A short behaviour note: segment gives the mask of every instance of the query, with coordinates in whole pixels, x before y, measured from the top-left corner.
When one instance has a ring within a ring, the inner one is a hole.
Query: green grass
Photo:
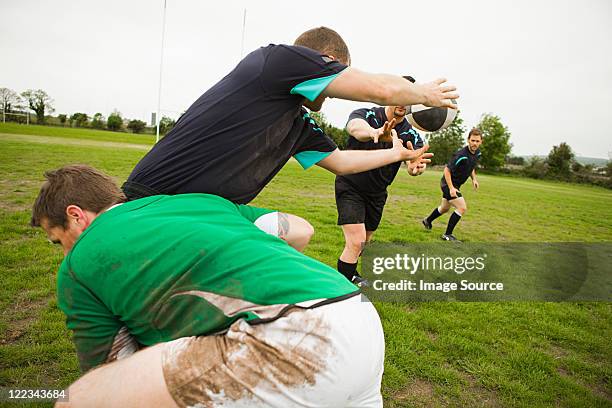
[[[90,140],[110,142],[117,142],[139,144],[152,145],[155,141],[155,135],[124,133],[126,132],[115,132],[103,130],[99,130],[79,128],[59,127],[32,125],[27,125],[12,123],[0,123],[0,134],[7,134],[30,135],[67,138],[71,139]]]
[[[523,406],[612,407],[612,306],[608,303],[518,303],[448,303],[376,304],[385,329],[386,359],[383,384],[386,407],[459,406]],[[55,302],[54,274],[62,257],[60,249],[49,245],[42,231],[28,227],[29,209],[40,185],[44,170],[75,162],[88,163],[123,181],[145,151],[99,146],[87,147],[68,144],[34,143],[13,137],[3,139],[1,133],[36,134],[52,137],[92,140],[135,142],[131,139],[118,140],[113,137],[139,138],[144,136],[67,129],[18,126],[12,130],[0,125],[0,308],[0,386],[62,388],[78,377],[77,363],[69,333]],[[468,212],[456,230],[457,235],[468,241],[540,242],[545,241],[612,241],[612,221],[608,216],[612,203],[612,191],[594,187],[481,175],[481,191],[475,193],[465,186],[463,191],[468,203]],[[291,161],[256,200],[254,204],[300,215],[315,225],[316,233],[305,253],[333,266],[343,246],[341,230],[337,227],[332,175],[316,167],[306,172]],[[439,202],[439,171],[412,178],[402,171],[392,187],[381,226],[374,238],[380,242],[433,242],[443,230],[447,216],[435,223],[433,232],[425,232],[418,222]]]

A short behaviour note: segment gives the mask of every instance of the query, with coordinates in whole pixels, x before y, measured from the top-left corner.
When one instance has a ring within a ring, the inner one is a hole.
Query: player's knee
[[[315,230],[313,226],[307,221],[305,219],[302,228],[302,235],[307,244],[311,239],[315,232]]]
[[[356,236],[351,239],[346,243],[346,247],[351,253],[356,254],[360,254],[363,248],[364,243],[366,238],[365,236]]]
[[[440,214],[445,214],[449,209],[449,207],[445,207],[442,206],[438,207],[438,210]]]
[[[462,215],[464,215],[467,211],[467,206],[463,206],[465,207],[461,207],[456,210]]]

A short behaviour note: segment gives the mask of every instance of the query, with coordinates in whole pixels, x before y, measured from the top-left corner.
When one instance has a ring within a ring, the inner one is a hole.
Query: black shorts
[[[444,198],[449,201],[450,201],[456,198],[462,197],[461,191],[457,190],[457,197],[451,197],[450,192],[450,190],[448,186],[442,183],[441,188],[443,194],[443,198]]]
[[[336,202],[338,213],[338,225],[353,224],[365,224],[366,231],[376,231],[380,222],[387,197],[387,191],[376,193],[364,193],[359,191],[351,185],[345,182],[336,180],[335,189]]]

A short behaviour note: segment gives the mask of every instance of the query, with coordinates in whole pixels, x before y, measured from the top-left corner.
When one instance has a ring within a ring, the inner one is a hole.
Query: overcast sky
[[[167,0],[166,29],[162,81],[162,113],[175,117],[235,66],[240,59],[243,13],[247,8],[245,52],[270,43],[291,43],[303,31],[321,25],[332,27],[344,37],[351,52],[353,66],[368,71],[411,75],[424,82],[443,76],[458,87],[461,97],[458,102],[467,128],[476,125],[484,112],[498,115],[511,132],[514,155],[547,154],[552,145],[567,141],[578,155],[606,158],[612,153],[612,131],[609,123],[612,107],[612,0],[562,1],[455,1],[398,1],[392,2],[312,0],[306,2],[274,1],[227,1]],[[124,116],[148,121],[157,107],[163,0],[105,1],[0,1],[0,85],[21,92],[27,88],[44,89],[55,101],[56,113],[101,112],[106,116],[117,108]],[[335,100],[327,101],[322,110],[332,124],[341,127],[352,110],[369,104]]]

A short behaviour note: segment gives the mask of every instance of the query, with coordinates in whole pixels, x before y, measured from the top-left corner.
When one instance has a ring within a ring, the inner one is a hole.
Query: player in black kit
[[[382,105],[399,105],[420,104],[457,108],[451,101],[458,97],[453,86],[444,85],[444,78],[422,84],[409,82],[400,76],[369,73],[350,67],[350,55],[344,40],[334,31],[324,26],[307,31],[299,36],[294,45],[269,45],[251,52],[228,74],[193,103],[177,122],[175,126],[134,168],[123,188],[129,199],[158,194],[204,193],[215,194],[240,204],[246,204],[255,198],[292,156],[306,169],[316,164],[336,174],[352,174],[407,160],[430,157],[425,148],[413,151],[407,149],[396,139],[392,148],[378,151],[340,151],[304,108],[318,112],[327,97],[373,102]],[[303,249],[312,233],[312,226],[299,217],[284,215],[278,217],[278,235],[298,249]],[[298,244],[289,236],[296,232]]]
[[[342,226],[345,239],[345,246],[337,264],[338,270],[348,279],[359,285],[368,284],[357,272],[358,259],[365,243],[370,241],[374,232],[378,227],[387,197],[387,188],[395,178],[401,163],[397,162],[375,169],[361,173],[336,177],[335,185],[336,201],[338,213],[338,225]],[[389,140],[392,134],[397,136],[408,149],[423,147],[424,143],[422,136],[405,120],[406,106],[387,106],[368,109],[358,109],[351,113],[346,128],[349,134],[347,149],[354,150],[369,150],[388,149],[391,144]],[[422,174],[425,170],[426,163],[417,160],[407,163],[408,173],[414,176]]]
[[[475,190],[479,189],[479,184],[476,177],[475,167],[481,155],[479,148],[482,142],[482,135],[479,129],[474,128],[469,132],[468,139],[468,145],[462,148],[455,153],[446,166],[444,170],[444,175],[441,180],[441,188],[443,197],[440,206],[434,209],[429,217],[425,218],[422,222],[426,229],[431,230],[433,221],[441,215],[447,212],[452,205],[455,209],[449,220],[446,231],[441,237],[445,241],[458,241],[452,233],[455,227],[467,210],[467,206],[464,198],[459,190],[462,185],[467,181],[468,177],[472,177],[472,183]]]

